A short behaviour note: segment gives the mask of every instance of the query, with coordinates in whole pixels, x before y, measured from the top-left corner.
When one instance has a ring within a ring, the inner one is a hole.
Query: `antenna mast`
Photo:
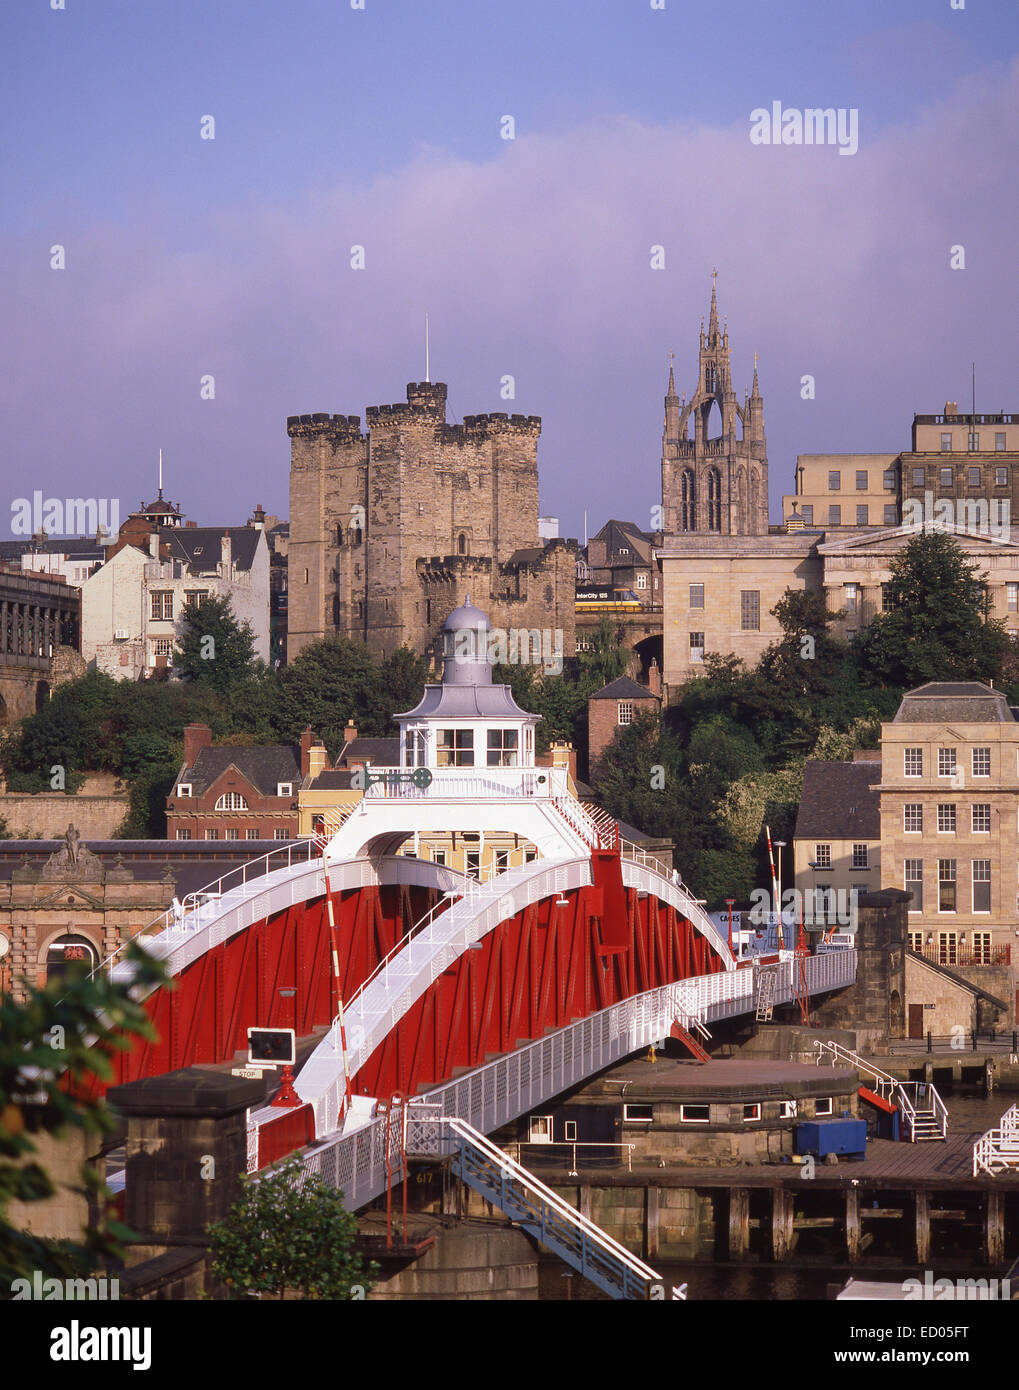
[[[162,500],[163,484],[163,469],[162,450],[160,447],[159,452],[158,493],[159,500]]]
[[[429,340],[429,324],[428,315],[426,312],[426,332],[425,336],[426,340],[425,344],[426,352],[426,362],[425,381],[430,382]]]

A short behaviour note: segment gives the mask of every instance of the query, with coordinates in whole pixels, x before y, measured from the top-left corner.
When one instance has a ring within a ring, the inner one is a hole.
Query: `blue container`
[[[864,1119],[832,1118],[801,1122],[797,1125],[795,1133],[796,1153],[802,1155],[809,1154],[821,1157],[832,1154],[864,1158],[866,1151],[866,1123]]]

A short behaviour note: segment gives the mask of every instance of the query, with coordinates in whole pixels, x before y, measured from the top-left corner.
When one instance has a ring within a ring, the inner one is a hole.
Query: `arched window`
[[[245,810],[249,809],[245,797],[239,793],[229,792],[221,795],[217,800],[215,804],[215,810]]]
[[[342,523],[336,525],[336,545],[339,547],[343,547],[345,538],[344,535],[344,529]]]
[[[722,526],[721,475],[717,469],[713,468],[708,473],[708,526],[710,531],[721,532]]]
[[[63,978],[70,970],[93,971],[98,963],[98,955],[92,943],[82,935],[66,934],[55,939],[48,947],[46,965],[46,980]]]
[[[356,525],[351,528],[350,534],[351,544],[356,547],[362,545],[363,535],[360,525]]]
[[[682,475],[681,484],[681,507],[680,530],[685,531],[696,531],[696,495],[695,478],[692,470],[685,470]]]
[[[717,387],[717,371],[715,365],[709,363],[705,367],[705,391],[713,393]]]
[[[758,522],[759,500],[759,475],[756,470],[752,470],[750,476],[748,510],[748,520],[752,533],[756,534],[756,530]]]
[[[458,537],[458,554],[463,555],[467,554],[467,539],[465,533],[461,532]]]

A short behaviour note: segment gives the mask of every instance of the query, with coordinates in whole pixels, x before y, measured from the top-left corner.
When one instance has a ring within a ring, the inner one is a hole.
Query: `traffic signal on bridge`
[[[248,1028],[249,1052],[249,1064],[267,1066],[293,1066],[296,1060],[295,1033],[294,1029]]]

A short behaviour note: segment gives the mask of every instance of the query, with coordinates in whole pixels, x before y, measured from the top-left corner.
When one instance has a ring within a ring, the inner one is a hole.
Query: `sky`
[[[647,527],[659,499],[663,398],[673,352],[678,391],[696,389],[698,336],[717,266],[719,310],[728,317],[734,386],[741,400],[758,352],[775,522],[799,453],[893,451],[909,447],[912,416],[969,401],[974,361],[977,411],[1018,410],[1019,6],[1014,0],[351,0],[5,0],[0,9],[0,412],[4,421],[0,536],[7,537],[19,497],[119,498],[121,516],[156,494],[158,449],[164,450],[165,493],[202,525],[243,524],[256,505],[288,515],[288,415],[318,411],[362,416],[367,406],[404,400],[407,382],[425,379],[425,314],[429,316],[430,378],[448,383],[448,419],[497,410],[541,416],[540,507],[571,537],[617,516]],[[857,123],[857,146],[753,143],[774,101],[786,112],[831,107]]]

